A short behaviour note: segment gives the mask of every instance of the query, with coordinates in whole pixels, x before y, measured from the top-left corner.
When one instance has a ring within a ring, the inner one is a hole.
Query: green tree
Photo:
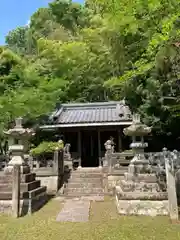
[[[55,0],[46,8],[41,8],[33,14],[28,27],[21,27],[10,32],[7,38],[7,48],[0,49],[0,88],[1,94],[0,103],[4,116],[0,117],[0,122],[5,125],[12,118],[17,115],[27,116],[32,119],[51,111],[57,102],[94,101],[115,100],[126,99],[133,112],[139,112],[147,124],[152,125],[156,134],[167,135],[177,138],[180,133],[177,126],[180,115],[179,63],[180,31],[179,17],[180,5],[179,1],[173,0],[150,0],[146,1],[140,0],[98,0],[94,1],[88,0],[82,5],[70,1]],[[12,108],[13,103],[17,106]]]

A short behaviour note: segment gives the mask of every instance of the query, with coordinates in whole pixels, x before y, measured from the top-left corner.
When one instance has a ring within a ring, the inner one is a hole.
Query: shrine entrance
[[[98,148],[99,150],[98,141],[98,135],[97,131],[81,131],[81,166],[84,167],[98,167],[99,165],[99,159]]]

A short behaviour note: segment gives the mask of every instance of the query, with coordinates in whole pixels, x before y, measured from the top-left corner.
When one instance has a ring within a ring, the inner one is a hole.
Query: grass
[[[180,225],[176,225],[170,224],[168,217],[158,217],[154,218],[148,217],[123,217],[118,215],[113,200],[108,199],[104,202],[91,202],[90,219],[89,223],[64,223],[56,222],[56,216],[64,204],[56,200],[52,200],[42,209],[31,216],[26,216],[23,218],[15,219],[5,216],[0,216],[0,240],[76,240],[146,240],[166,240],[164,239],[176,240],[180,239]]]

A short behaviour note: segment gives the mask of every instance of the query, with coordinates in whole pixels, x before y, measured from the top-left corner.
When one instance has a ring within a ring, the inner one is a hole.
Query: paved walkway
[[[63,209],[62,209],[58,215],[56,220],[60,222],[87,222],[89,219],[89,215],[90,201],[86,200],[80,200],[70,199],[65,201]]]

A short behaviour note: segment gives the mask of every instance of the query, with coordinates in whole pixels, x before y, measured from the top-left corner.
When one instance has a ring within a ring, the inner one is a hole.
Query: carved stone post
[[[29,165],[31,170],[33,170],[33,158],[30,154],[29,156],[29,160],[28,163]]]
[[[166,148],[164,148],[163,151],[165,162],[166,177],[167,181],[167,189],[168,195],[169,211],[170,217],[172,221],[178,221],[178,212],[177,199],[176,190],[175,175],[173,161],[172,157],[168,152]]]
[[[54,153],[53,164],[53,168],[54,174],[55,172],[58,176],[59,168],[59,151],[57,148]]]
[[[20,199],[20,165],[14,165],[12,171],[12,215],[14,218],[18,218],[19,216]]]
[[[70,150],[71,144],[65,144],[64,149],[64,159],[63,157],[64,161],[64,166],[65,170],[69,171],[73,169],[73,164],[71,155]]]
[[[105,155],[105,166],[108,166],[108,172],[111,173],[112,171],[112,149],[113,151],[112,147],[112,143],[111,140],[107,140],[104,145],[105,145],[106,152]]]

